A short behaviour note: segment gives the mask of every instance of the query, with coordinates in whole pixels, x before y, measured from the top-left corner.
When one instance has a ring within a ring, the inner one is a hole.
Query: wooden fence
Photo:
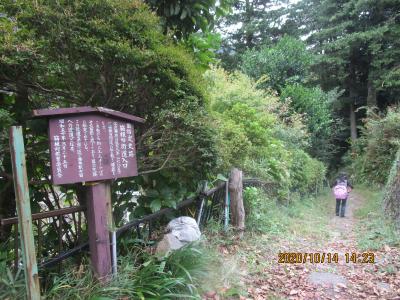
[[[66,208],[32,214],[32,219],[34,227],[35,243],[39,270],[43,270],[58,265],[60,270],[61,262],[71,257],[88,250],[89,244],[86,236],[84,241],[83,230],[86,226],[86,221],[85,214],[86,210],[85,206],[74,206]],[[165,208],[144,217],[130,221],[116,230],[117,238],[128,232],[134,232],[138,238],[142,238],[146,230],[146,236],[151,237],[153,231],[157,230],[163,223],[158,222],[162,217],[172,213],[179,212],[179,215],[186,215],[194,213],[193,217],[199,221],[200,228],[203,228],[212,217],[222,222],[224,214],[226,182],[223,182],[210,189],[197,194],[177,204],[176,208]],[[8,260],[8,265],[16,271],[18,268],[22,267],[20,261],[21,257],[18,233],[18,217],[2,218],[0,224],[2,226],[12,226],[12,235],[8,241],[13,246],[13,258]],[[53,226],[58,236],[52,242],[58,244],[50,251],[44,251],[43,243],[49,238],[44,234],[46,226]],[[190,213],[188,208],[191,208]]]

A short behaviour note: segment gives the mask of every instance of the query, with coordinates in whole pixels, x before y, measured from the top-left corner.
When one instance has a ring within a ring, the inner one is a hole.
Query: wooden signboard
[[[33,117],[45,117],[49,119],[49,125],[48,129],[50,146],[52,183],[61,185],[84,182],[89,184],[85,185],[90,253],[91,257],[92,267],[96,277],[102,281],[106,281],[111,271],[111,263],[109,229],[112,224],[111,186],[109,180],[118,178],[134,176],[138,175],[134,133],[134,122],[144,123],[144,119],[120,112],[100,107],[78,107],[76,108],[46,109],[34,110]]]
[[[133,122],[143,122],[143,119],[123,113],[103,108],[81,107],[77,108],[51,109],[35,110],[34,117],[49,117],[49,134],[51,161],[52,182],[57,185],[106,180],[133,176],[137,176],[137,165]]]

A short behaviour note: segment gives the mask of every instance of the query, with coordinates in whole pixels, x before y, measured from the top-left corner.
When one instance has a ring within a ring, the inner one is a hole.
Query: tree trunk
[[[250,24],[252,20],[253,10],[253,8],[249,0],[246,0],[246,19],[243,25],[243,26],[245,29],[245,33],[246,45],[247,49],[249,49],[253,47],[253,43],[254,33],[252,29],[249,28],[251,28]]]
[[[369,108],[378,106],[377,105],[377,95],[375,85],[374,87],[372,79],[369,79],[367,85],[368,92],[367,99],[367,105]]]
[[[234,167],[231,171],[229,181],[230,204],[231,214],[231,222],[233,226],[237,229],[242,232],[245,228],[245,213],[243,201],[243,190],[242,171]]]
[[[348,77],[347,83],[349,92],[350,108],[350,116],[349,114],[350,122],[350,133],[351,139],[353,143],[356,141],[357,137],[357,124],[355,111],[355,107],[358,96],[356,89],[358,85],[355,67],[356,65],[356,60],[355,55],[354,53],[350,60],[349,79]]]
[[[352,142],[355,142],[357,138],[357,131],[356,116],[353,102],[351,105],[350,103],[350,122],[351,138]]]

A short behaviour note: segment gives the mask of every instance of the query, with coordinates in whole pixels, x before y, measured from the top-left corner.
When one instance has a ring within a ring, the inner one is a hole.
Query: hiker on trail
[[[346,204],[349,192],[351,192],[351,191],[353,187],[349,181],[347,175],[343,173],[335,180],[335,182],[333,185],[333,192],[335,196],[336,200],[336,216],[339,216],[339,212],[340,213],[340,217],[344,217],[345,216],[345,212]]]

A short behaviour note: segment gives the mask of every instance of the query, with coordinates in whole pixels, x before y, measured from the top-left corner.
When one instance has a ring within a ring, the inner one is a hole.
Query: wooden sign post
[[[112,225],[110,180],[125,177],[137,176],[137,167],[134,131],[134,122],[144,123],[144,119],[124,113],[101,107],[77,107],[75,108],[47,109],[35,110],[33,113],[35,117],[45,117],[49,119],[49,134],[51,161],[52,182],[59,185],[77,183],[83,183],[86,188],[87,214],[88,222],[89,243],[92,267],[96,277],[104,281],[111,272],[111,262],[109,230]]]
[[[12,126],[10,129],[10,145],[12,165],[14,186],[18,218],[23,261],[27,294],[27,299],[32,300],[40,300],[40,290],[38,272],[32,225],[29,191],[24,146],[22,130],[22,126]]]
[[[99,182],[87,186],[86,191],[88,225],[89,245],[91,256],[92,267],[96,277],[101,278],[110,274],[111,266],[111,259],[110,244],[109,231],[112,221],[110,216],[112,211],[111,202],[111,187],[109,182]]]

